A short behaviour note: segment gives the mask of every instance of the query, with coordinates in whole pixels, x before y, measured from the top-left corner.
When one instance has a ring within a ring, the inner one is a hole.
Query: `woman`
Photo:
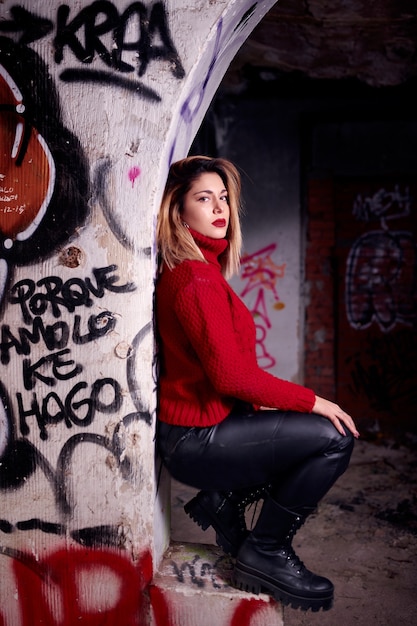
[[[240,216],[240,177],[235,167],[225,159],[197,156],[184,159],[171,166],[160,210],[157,235],[161,266],[156,291],[156,317],[160,348],[158,447],[164,463],[174,479],[202,490],[185,507],[186,512],[205,530],[210,524],[216,532],[217,543],[236,558],[233,580],[236,587],[257,593],[267,591],[282,603],[305,609],[330,609],[333,599],[333,586],[330,581],[309,571],[295,554],[291,545],[294,534],[348,465],[355,437],[359,436],[352,418],[334,403],[315,395],[312,390],[280,379],[261,369],[257,364],[255,327],[251,314],[225,280],[238,270],[241,243]],[[244,506],[262,497],[264,501],[257,522],[250,533],[245,529]]]

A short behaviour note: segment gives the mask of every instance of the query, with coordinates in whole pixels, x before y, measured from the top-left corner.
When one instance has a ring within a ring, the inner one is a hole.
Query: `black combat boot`
[[[285,605],[290,604],[293,608],[310,609],[314,611],[331,609],[333,602],[334,585],[327,579],[317,575],[308,570],[297,556],[291,545],[294,534],[304,522],[306,518],[314,509],[305,507],[296,513],[281,506],[270,497],[265,501],[254,529],[242,545],[238,553],[232,583],[240,589],[258,594],[262,591],[269,593],[278,601]]]
[[[216,543],[228,554],[235,557],[241,545],[248,535],[245,518],[245,510],[248,505],[264,497],[266,487],[256,488],[231,492],[207,491],[201,491],[183,507],[185,511],[204,531],[211,525],[216,533]]]

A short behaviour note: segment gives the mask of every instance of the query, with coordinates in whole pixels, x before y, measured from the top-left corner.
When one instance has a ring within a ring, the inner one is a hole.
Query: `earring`
[[[188,229],[189,229],[189,225],[187,223],[183,221],[183,226]]]

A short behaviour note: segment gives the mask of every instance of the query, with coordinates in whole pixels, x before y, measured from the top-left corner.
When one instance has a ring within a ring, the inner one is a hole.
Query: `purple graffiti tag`
[[[194,87],[189,95],[182,104],[180,112],[181,118],[180,123],[185,125],[187,137],[187,143],[191,142],[191,128],[194,120],[198,114],[203,103],[207,87],[211,77],[218,58],[221,51],[221,39],[223,27],[223,20],[220,19],[217,27],[215,43],[208,69],[206,74],[202,80]],[[169,165],[172,162],[177,142],[177,137],[171,147],[169,155]]]
[[[412,233],[405,231],[384,231],[369,231],[358,238],[354,243],[348,255],[346,269],[346,314],[350,326],[357,330],[363,330],[370,327],[375,322],[382,332],[389,332],[398,324],[405,324],[411,326],[416,323],[415,299],[416,295],[417,249]]]
[[[367,231],[357,238],[352,245],[347,258],[345,294],[346,314],[349,325],[356,330],[365,330],[375,322],[383,333],[388,333],[398,324],[414,325],[417,318],[415,308],[417,265],[417,249],[413,233],[409,231],[391,230],[387,221],[411,216],[412,197],[408,185],[402,192],[398,183],[391,191],[382,188],[372,195],[366,196],[359,194],[355,197],[352,208],[352,214],[357,221],[370,222],[376,219],[380,219],[380,229]]]
[[[352,213],[355,218],[360,221],[368,222],[374,219],[380,219],[382,229],[387,230],[388,228],[386,222],[390,220],[409,216],[411,212],[411,204],[412,198],[408,187],[402,192],[399,185],[395,185],[394,189],[391,191],[381,188],[371,196],[364,196],[359,193],[356,197],[353,204]]]

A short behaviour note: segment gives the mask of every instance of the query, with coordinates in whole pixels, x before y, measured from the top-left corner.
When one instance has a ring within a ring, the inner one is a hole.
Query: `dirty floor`
[[[357,441],[349,468],[320,504],[317,514],[309,518],[304,526],[296,535],[294,545],[299,556],[310,569],[331,579],[336,587],[334,607],[330,611],[314,613],[284,608],[284,626],[416,626],[417,619],[417,455],[415,442],[411,436],[405,444],[382,438],[372,441]],[[215,544],[214,533],[211,528],[204,532],[186,516],[182,507],[197,491],[172,481],[172,540],[180,541]],[[246,518],[253,519],[253,511],[249,510]]]

